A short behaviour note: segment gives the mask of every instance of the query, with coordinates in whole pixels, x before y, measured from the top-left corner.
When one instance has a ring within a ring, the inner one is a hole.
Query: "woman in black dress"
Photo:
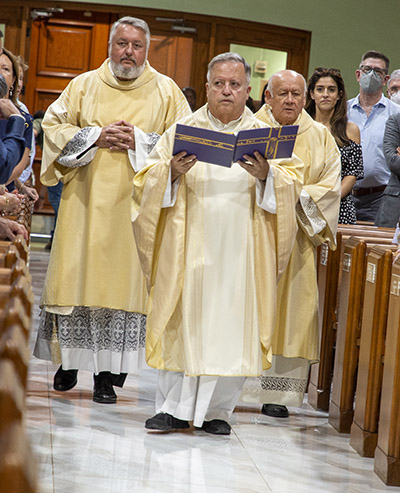
[[[343,80],[339,70],[335,69],[317,68],[309,79],[308,84],[306,104],[305,108],[312,118],[328,127],[336,141],[341,153],[341,162],[342,166],[341,175],[341,202],[339,216],[339,224],[356,224],[356,212],[351,192],[357,180],[363,178],[363,161],[360,140],[360,132],[357,125],[347,120],[347,101]]]

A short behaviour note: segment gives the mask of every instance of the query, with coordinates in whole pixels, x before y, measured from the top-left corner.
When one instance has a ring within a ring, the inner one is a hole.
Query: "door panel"
[[[169,76],[176,82],[178,86],[182,88],[190,85],[191,66],[193,45],[193,38],[176,35],[152,35],[151,40],[148,57],[151,66],[161,73]]]
[[[97,68],[107,58],[107,49],[110,21],[110,14],[103,13],[79,12],[68,11],[45,20],[35,20],[32,25],[28,79],[26,95],[26,104],[32,113],[40,109],[44,110],[56,99],[72,78],[81,73]]]

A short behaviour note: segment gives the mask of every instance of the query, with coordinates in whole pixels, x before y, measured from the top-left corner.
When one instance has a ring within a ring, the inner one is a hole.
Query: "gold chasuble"
[[[298,357],[313,361],[319,358],[318,322],[318,295],[316,271],[316,247],[326,241],[331,249],[336,249],[336,235],[340,202],[340,175],[341,171],[340,154],[333,137],[325,126],[316,122],[303,110],[295,124],[299,125],[299,129],[294,152],[304,163],[304,181],[303,190],[307,196],[302,207],[297,206],[299,228],[291,257],[287,268],[278,285],[278,304],[279,308],[276,327],[273,339],[273,354],[291,358]],[[268,105],[264,105],[255,116],[272,127],[279,125],[273,118]]]
[[[134,172],[126,151],[111,151],[105,148],[99,148],[91,162],[84,166],[72,168],[60,165],[56,160],[65,147],[78,132],[87,127],[103,127],[122,119],[131,123],[147,133],[154,132],[161,134],[179,118],[189,113],[189,107],[179,88],[171,79],[156,72],[147,62],[144,71],[137,79],[130,81],[119,81],[111,74],[107,59],[99,69],[85,73],[73,79],[57,101],[50,106],[43,121],[45,141],[41,173],[41,180],[44,185],[56,185],[60,179],[64,185],[50,261],[41,303],[46,306],[57,307],[100,307],[131,312],[144,313],[147,295],[132,233],[130,217],[130,205]]]
[[[132,207],[133,229],[149,292],[146,343],[146,360],[151,367],[182,372],[187,375],[256,376],[269,367],[271,339],[276,317],[276,289],[278,276],[285,269],[292,249],[297,227],[295,207],[301,187],[303,166],[298,158],[270,161],[276,201],[276,215],[258,206],[256,188],[260,186],[264,195],[264,186],[236,163],[229,168],[198,161],[187,173],[179,178],[174,205],[163,208],[169,177],[175,129],[175,125],[163,135],[147,161],[146,167],[135,176]],[[178,123],[202,128],[216,129],[206,105]],[[229,131],[263,127],[247,107],[241,118],[229,127]]]

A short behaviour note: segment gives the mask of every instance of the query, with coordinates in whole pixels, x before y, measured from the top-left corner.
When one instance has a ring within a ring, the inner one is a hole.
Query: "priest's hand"
[[[238,163],[250,174],[254,177],[259,179],[263,181],[267,178],[269,170],[269,164],[267,160],[257,151],[255,151],[254,156],[252,156],[245,154],[244,157],[246,161],[239,160]]]
[[[187,173],[194,165],[197,161],[197,157],[194,155],[187,155],[186,151],[182,151],[174,156],[173,157],[170,162],[171,168],[171,181],[173,182],[180,176]]]
[[[134,130],[134,126],[122,120],[102,128],[101,133],[95,144],[97,146],[103,148],[107,148],[113,151],[125,151],[129,149],[135,150]]]

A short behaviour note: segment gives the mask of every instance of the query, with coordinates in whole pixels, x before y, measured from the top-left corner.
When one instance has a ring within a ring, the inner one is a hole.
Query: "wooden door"
[[[107,49],[110,21],[110,14],[98,12],[65,11],[47,19],[35,20],[32,24],[28,78],[25,100],[31,114],[40,109],[45,110],[61,93],[72,78],[81,73],[97,68],[107,57]]]
[[[107,48],[111,15],[107,13],[95,12],[66,11],[46,19],[39,19],[32,21],[28,77],[26,87],[25,102],[32,115],[38,110],[46,110],[51,103],[56,100],[72,78],[84,72],[97,68],[107,57]],[[37,146],[35,159],[33,167],[36,188],[40,191],[40,183],[41,149]],[[53,213],[52,209],[46,198],[41,213]]]
[[[230,44],[239,44],[261,48],[287,52],[287,68],[294,70],[306,77],[308,73],[308,66],[311,37],[311,33],[305,31],[265,24],[260,24],[251,22],[230,20],[229,23],[222,22],[217,26],[214,53],[216,54],[228,51]],[[235,26],[231,25],[236,22]]]
[[[192,37],[180,35],[153,35],[152,33],[148,57],[151,66],[161,73],[167,75],[173,79],[180,88],[190,86],[191,80],[191,70],[193,47],[193,41]]]

